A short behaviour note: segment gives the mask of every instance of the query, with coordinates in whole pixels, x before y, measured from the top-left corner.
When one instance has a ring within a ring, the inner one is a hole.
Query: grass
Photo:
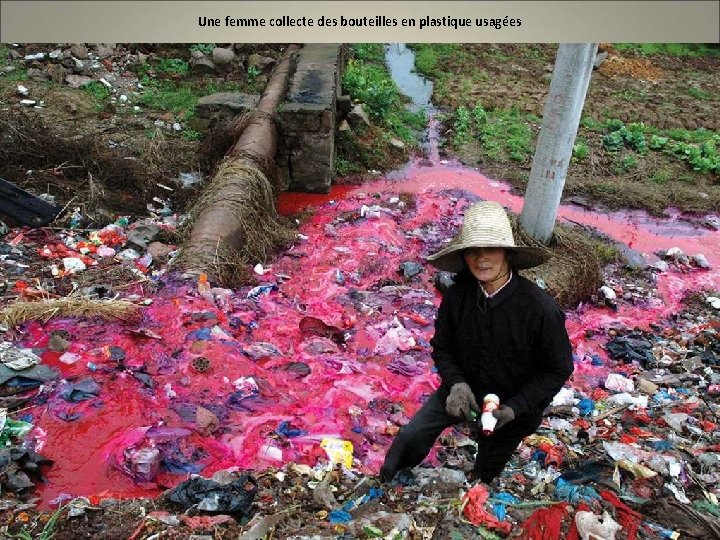
[[[81,90],[89,95],[94,103],[96,109],[102,109],[111,94],[111,90],[98,81],[92,81],[82,87]]]
[[[613,45],[616,50],[623,53],[628,52],[634,53],[640,56],[667,55],[667,56],[686,57],[720,56],[720,49],[708,47],[706,44],[692,43],[615,43]]]
[[[478,103],[471,110],[463,106],[459,107],[452,116],[453,136],[453,144],[456,148],[473,140],[479,141],[484,153],[488,159],[501,163],[516,162],[524,162],[532,155],[534,148],[534,133],[532,125],[539,120],[536,116],[522,113],[516,109],[496,109],[487,111]]]
[[[343,132],[338,138],[338,150],[335,163],[336,173],[341,176],[360,172],[370,169],[384,170],[399,165],[407,156],[407,150],[393,148],[389,141],[393,138],[399,139],[409,148],[419,147],[418,135],[425,128],[427,121],[424,111],[412,112],[406,108],[407,98],[401,94],[396,84],[392,79],[384,60],[384,46],[380,44],[352,44],[350,48],[350,57],[342,77],[343,91],[351,96],[353,101],[361,103],[372,124],[367,128],[357,127],[353,133]]]
[[[17,62],[10,60],[8,56],[10,49],[6,44],[0,44],[0,70],[3,70],[6,66],[11,66],[15,67],[15,70],[8,72],[0,71],[0,81],[14,82],[18,82],[27,80],[27,69],[20,66]]]

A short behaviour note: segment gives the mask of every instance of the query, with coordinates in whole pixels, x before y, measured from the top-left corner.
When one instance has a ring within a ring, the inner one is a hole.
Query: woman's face
[[[508,270],[508,265],[507,256],[505,248],[470,248],[464,251],[464,259],[472,275],[481,282],[490,282],[504,275]]]

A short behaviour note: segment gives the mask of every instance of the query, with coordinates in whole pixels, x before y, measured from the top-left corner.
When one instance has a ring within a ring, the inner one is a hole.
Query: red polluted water
[[[361,186],[336,186],[326,195],[282,193],[277,207],[287,215],[311,207],[317,210],[301,225],[298,242],[266,265],[257,287],[203,291],[190,284],[168,285],[155,296],[138,324],[82,322],[58,319],[47,324],[31,323],[24,346],[43,348],[53,330],[69,331],[71,347],[63,353],[45,352],[43,364],[60,372],[44,402],[25,411],[27,420],[35,426],[29,437],[41,454],[55,461],[38,491],[45,509],[70,496],[152,497],[195,474],[206,476],[231,467],[254,470],[295,462],[311,465],[328,458],[320,443],[329,438],[352,442],[356,468],[365,473],[376,473],[393,436],[440,382],[430,359],[429,341],[439,297],[433,285],[433,273],[423,262],[423,257],[440,248],[462,223],[458,203],[478,197],[497,201],[519,213],[523,199],[511,194],[509,187],[462,166],[419,160],[385,179]],[[568,314],[567,324],[577,358],[592,354],[607,359],[601,340],[586,337],[587,330],[622,325],[643,328],[678,311],[686,291],[719,286],[720,232],[697,229],[676,220],[654,220],[630,213],[604,214],[573,206],[563,206],[558,219],[589,225],[653,259],[653,251],[676,246],[689,254],[704,253],[713,268],[683,274],[673,270],[657,275],[657,299],[642,306],[621,305],[617,311],[584,305]],[[399,267],[408,263],[420,263],[416,277],[402,277]],[[583,382],[593,380],[588,367],[580,367]]]

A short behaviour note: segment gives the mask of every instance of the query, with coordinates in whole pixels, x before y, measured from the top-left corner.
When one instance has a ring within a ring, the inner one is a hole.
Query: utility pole
[[[541,242],[547,244],[552,235],[575,139],[598,47],[597,43],[559,44],[547,100],[545,105],[542,124],[533,160],[524,203],[518,222],[530,236]]]

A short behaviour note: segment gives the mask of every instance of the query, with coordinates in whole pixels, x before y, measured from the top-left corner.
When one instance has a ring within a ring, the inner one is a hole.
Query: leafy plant
[[[620,163],[620,167],[625,171],[629,171],[635,169],[638,165],[638,161],[635,156],[631,154],[627,154],[621,158]]]
[[[573,145],[572,159],[577,162],[585,160],[589,154],[589,148],[587,143],[581,141]]]
[[[382,68],[357,59],[350,59],[343,75],[342,83],[345,91],[366,105],[369,114],[381,119],[391,108],[400,104],[399,92],[394,82]]]
[[[186,129],[182,131],[182,138],[188,141],[197,141],[201,139],[202,137],[202,133],[198,131],[191,129]]]
[[[190,68],[189,63],[185,60],[174,58],[166,59],[164,58],[159,60],[156,69],[157,72],[170,74],[181,75],[187,74]]]
[[[690,87],[688,90],[688,94],[696,99],[707,100],[711,99],[712,95],[708,92],[703,91],[698,88],[694,87]]]
[[[372,62],[384,62],[384,49],[382,44],[372,43],[359,43],[357,44],[353,44],[351,48],[353,57],[360,60]]]
[[[250,84],[254,84],[255,80],[258,76],[262,74],[262,70],[256,66],[254,65],[249,67],[247,71],[248,79],[248,83]]]
[[[203,53],[207,55],[211,54],[215,47],[215,43],[198,43],[190,46],[190,51],[198,51]]]
[[[462,106],[456,109],[453,127],[454,135],[454,144],[459,145],[468,142],[470,138],[469,134],[470,126],[470,113],[466,107]]]
[[[482,105],[478,104],[473,108],[472,115],[474,123],[476,128],[479,129],[487,122],[487,113]]]
[[[617,152],[624,147],[624,140],[623,133],[619,130],[611,132],[603,137],[602,142],[603,146],[607,151],[612,153]],[[624,127],[621,129],[625,129]]]
[[[663,137],[656,135],[652,135],[650,139],[649,148],[652,150],[661,150],[665,148],[669,140],[669,137]]]

